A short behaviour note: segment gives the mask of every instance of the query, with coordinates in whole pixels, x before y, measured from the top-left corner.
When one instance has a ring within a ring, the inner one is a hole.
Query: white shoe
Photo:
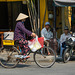
[[[24,55],[15,55],[15,57],[23,59],[24,58],[30,58],[30,56]]]

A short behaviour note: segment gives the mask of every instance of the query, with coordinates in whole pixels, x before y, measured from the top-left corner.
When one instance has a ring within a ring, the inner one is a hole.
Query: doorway
[[[7,2],[0,2],[0,31],[3,31],[9,29],[8,20],[8,13]]]

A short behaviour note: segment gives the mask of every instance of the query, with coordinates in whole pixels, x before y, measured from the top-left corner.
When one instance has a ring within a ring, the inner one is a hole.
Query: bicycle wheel
[[[16,57],[14,56],[19,54],[18,50],[14,47],[11,47],[5,48],[4,47],[0,49],[0,62],[3,67],[8,68],[14,68],[19,62],[20,61],[16,59]]]
[[[63,62],[66,63],[70,60],[70,51],[68,47],[64,52],[63,57]]]
[[[42,68],[48,68],[52,66],[55,62],[56,58],[55,52],[53,51],[54,50],[49,47],[46,47],[46,46],[42,48],[41,49],[36,51],[34,54],[34,60],[37,65]],[[47,49],[50,53],[49,56],[47,51]]]

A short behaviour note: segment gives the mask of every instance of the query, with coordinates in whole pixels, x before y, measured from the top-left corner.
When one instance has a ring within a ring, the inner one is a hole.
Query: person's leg
[[[15,55],[15,57],[22,59],[26,59],[31,57],[27,55],[27,53],[30,49],[28,46],[28,41],[26,40],[21,39],[20,41],[19,39],[19,46],[21,47],[22,53],[19,55]]]
[[[49,42],[48,41],[44,41],[44,44],[49,47]]]
[[[48,41],[44,41],[44,44],[49,47],[49,42]],[[50,53],[48,49],[47,50],[49,56],[50,54]]]
[[[64,41],[61,45],[60,57],[61,56],[63,55],[63,52],[66,48],[66,43]]]
[[[62,54],[64,49],[61,45],[60,50],[60,55],[62,58]]]
[[[28,46],[28,41],[26,40],[22,40],[22,39],[18,42],[21,44],[19,44],[22,50],[22,54],[24,55],[28,54],[27,53],[30,49]]]

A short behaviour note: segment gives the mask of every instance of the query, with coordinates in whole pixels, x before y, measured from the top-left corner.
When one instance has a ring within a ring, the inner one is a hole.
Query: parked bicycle
[[[27,57],[26,59],[23,59],[16,57],[17,55],[22,56],[21,53],[22,50],[21,49],[19,45],[19,44],[18,40],[14,42],[14,40],[3,40],[3,46],[4,47],[0,48],[0,62],[3,67],[8,68],[13,68],[17,66],[17,65],[20,61],[23,62],[27,61]],[[43,46],[43,47],[39,49],[34,52],[31,50],[28,52],[28,56],[30,53],[34,53],[33,57],[35,62],[39,67],[44,68],[48,68],[52,66],[53,66],[54,62],[55,64],[56,56],[54,50],[49,47]],[[49,56],[47,51],[47,49],[50,53]],[[17,46],[19,46],[19,49],[17,49]]]

